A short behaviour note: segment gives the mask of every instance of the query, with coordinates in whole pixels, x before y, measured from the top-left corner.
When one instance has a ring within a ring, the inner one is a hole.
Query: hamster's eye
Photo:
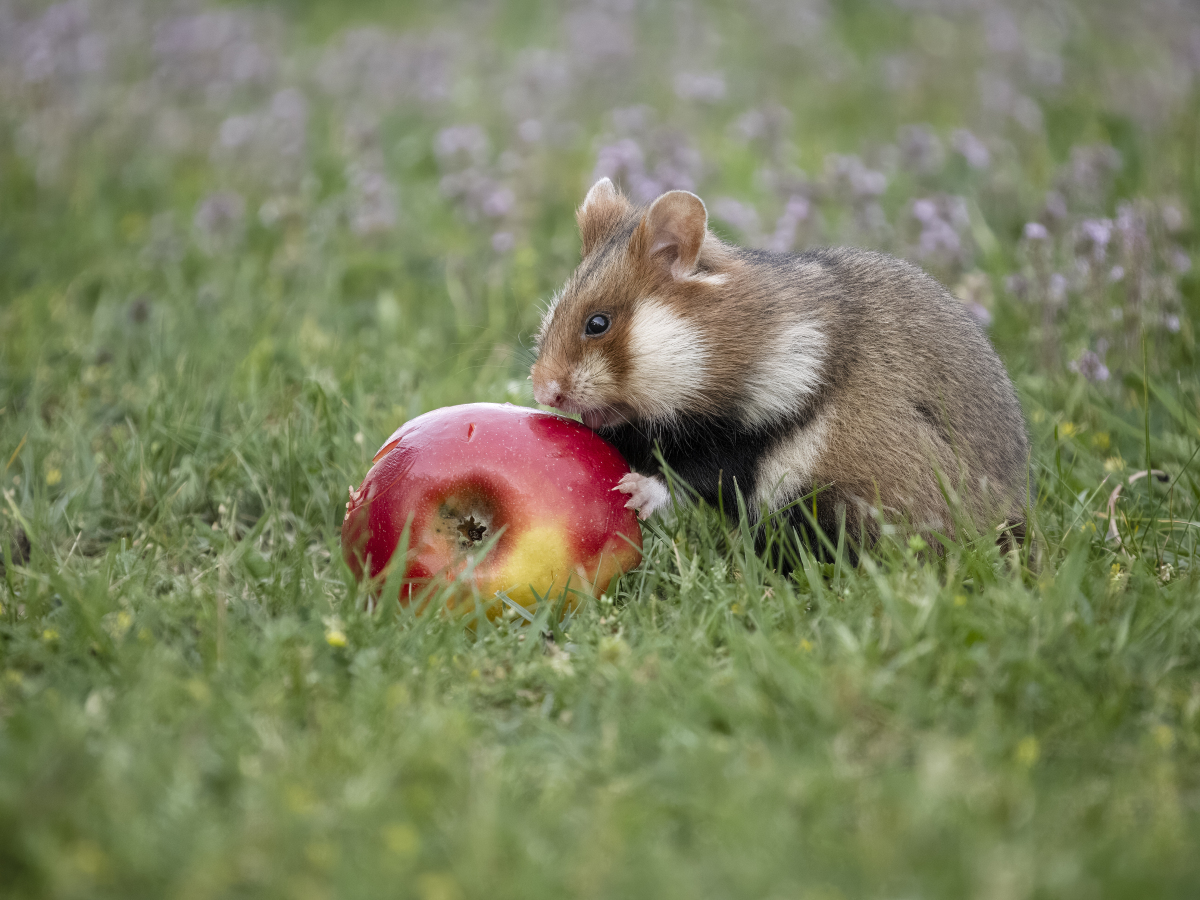
[[[588,319],[585,325],[584,332],[586,336],[592,337],[601,335],[608,331],[611,325],[611,320],[607,315],[601,314],[595,314]]]

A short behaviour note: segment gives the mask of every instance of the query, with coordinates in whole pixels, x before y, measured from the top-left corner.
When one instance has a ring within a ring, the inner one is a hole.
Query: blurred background
[[[920,263],[944,281],[987,324],[1011,361],[1035,363],[1040,376],[1071,370],[1100,383],[1125,366],[1142,366],[1140,336],[1146,328],[1154,367],[1179,363],[1194,344],[1187,313],[1198,181],[1197,74],[1200,70],[1200,7],[1184,1],[1070,3],[1063,0],[752,0],[742,3],[635,0],[420,2],[139,3],[134,0],[82,0],[57,4],[0,2],[0,179],[0,289],[7,304],[5,365],[21,369],[33,316],[87,317],[86,328],[60,328],[62,348],[90,384],[103,382],[103,368],[152,327],[166,341],[192,318],[224,317],[247,377],[278,366],[321,371],[340,387],[354,368],[383,360],[391,380],[389,421],[443,401],[420,391],[432,357],[451,357],[464,395],[530,399],[521,351],[546,297],[578,260],[572,212],[592,180],[607,174],[638,202],[677,187],[700,193],[719,234],[742,243],[784,251],[835,242],[877,247]],[[244,326],[233,306],[270,318],[279,326],[252,348],[238,346]],[[11,309],[12,299],[30,291],[50,293],[24,313]],[[352,340],[364,354],[334,347]]]
[[[555,897],[1024,897],[1187,896],[1197,882],[1200,686],[1196,597],[1195,328],[1200,289],[1194,266],[1200,205],[1200,5],[1192,0],[521,0],[200,2],[196,0],[0,0],[0,893],[6,896]],[[1032,490],[1044,566],[1033,572],[1003,565],[991,544],[955,546],[933,563],[907,547],[886,570],[819,568],[786,580],[741,557],[725,524],[694,510],[647,530],[646,563],[610,598],[573,619],[569,654],[502,622],[482,636],[442,619],[371,614],[345,571],[338,542],[348,485],[359,485],[376,447],[404,420],[438,406],[483,400],[532,404],[527,365],[541,308],[579,260],[574,210],[597,177],[611,176],[639,203],[675,187],[699,193],[720,236],[777,251],[844,243],[883,249],[922,265],[949,286],[990,334],[1014,376],[1033,436]],[[1127,476],[1152,464],[1170,470],[1170,488]],[[1111,508],[1124,537],[1105,540]]]

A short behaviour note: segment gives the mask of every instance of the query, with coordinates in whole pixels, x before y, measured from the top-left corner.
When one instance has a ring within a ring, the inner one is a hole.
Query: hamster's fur
[[[815,491],[818,526],[833,535],[842,519],[852,540],[870,543],[885,521],[953,535],[949,497],[982,528],[1004,521],[1021,533],[1027,497],[1028,436],[1013,386],[989,341],[961,305],[935,280],[906,262],[875,252],[837,248],[788,254],[734,247],[709,233],[704,203],[690,192],[672,191],[639,209],[604,178],[592,187],[577,214],[582,240],[582,262],[543,315],[532,376],[536,401],[580,416],[621,450],[635,472],[618,485],[644,518],[670,501],[654,450],[706,502],[732,508],[735,483],[752,513],[781,509]],[[804,533],[810,519],[793,505],[785,514]]]

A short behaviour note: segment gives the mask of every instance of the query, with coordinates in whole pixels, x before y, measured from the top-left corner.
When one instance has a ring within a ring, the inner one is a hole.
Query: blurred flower
[[[1110,376],[1109,370],[1100,357],[1094,352],[1086,349],[1078,358],[1068,364],[1068,370],[1083,375],[1089,382],[1100,383],[1108,380]]]
[[[766,158],[776,164],[782,163],[788,145],[788,136],[791,132],[793,117],[786,108],[778,104],[770,103],[750,110],[739,117],[732,125],[730,130],[735,139],[745,143],[754,142],[761,146]]]
[[[503,104],[510,116],[516,120],[543,119],[553,114],[557,106],[562,104],[573,86],[569,60],[565,54],[540,48],[523,50],[517,58],[507,84],[503,91]]]
[[[625,136],[641,136],[649,133],[655,123],[657,116],[653,108],[645,104],[639,104],[631,106],[614,108],[610,114],[613,126],[618,135]]]
[[[346,114],[343,122],[341,136],[342,152],[353,159],[369,155],[377,159],[382,160],[382,151],[380,135],[380,118],[378,112],[361,108],[353,108]]]
[[[1110,145],[1098,144],[1072,147],[1069,162],[1057,173],[1055,180],[1056,187],[1076,206],[1096,206],[1102,204],[1109,189],[1113,177],[1122,167],[1121,155]]]
[[[689,100],[707,103],[714,103],[724,99],[726,92],[726,84],[723,74],[716,72],[709,73],[681,72],[674,77],[674,89],[676,96],[683,100]]]
[[[452,63],[456,55],[457,36],[447,33],[432,35],[396,35],[375,27],[349,29],[326,48],[316,66],[316,81],[326,93],[341,100],[377,109],[390,109],[409,102],[416,102],[432,106],[440,105],[449,99],[452,83]]]
[[[1014,100],[1011,107],[1011,114],[1014,120],[1029,132],[1041,132],[1043,125],[1043,114],[1041,108],[1037,102],[1028,96],[1017,96]]]
[[[1056,86],[1062,83],[1064,72],[1064,64],[1062,58],[1058,54],[1035,50],[1028,53],[1026,61],[1026,65],[1030,78],[1033,82],[1042,86]]]
[[[990,163],[990,154],[986,145],[971,132],[965,129],[957,129],[952,132],[951,139],[951,147],[963,157],[971,168],[979,170],[987,169]]]
[[[830,154],[825,159],[825,174],[830,187],[835,193],[848,193],[854,199],[874,198],[884,193],[887,186],[887,177],[881,172],[867,168],[858,156]]]
[[[489,141],[486,133],[480,125],[470,124],[444,128],[437,134],[434,145],[435,154],[442,166],[469,165],[480,165],[486,162],[489,150]]]
[[[184,241],[178,232],[173,212],[161,212],[152,217],[149,224],[147,239],[141,251],[142,264],[149,267],[177,264],[183,257],[185,252]]]
[[[241,195],[232,191],[219,191],[210,194],[199,203],[193,218],[193,225],[202,249],[211,252],[236,240],[240,235],[245,216],[245,201]]]
[[[645,158],[641,146],[630,137],[603,146],[599,149],[592,175],[593,182],[607,176],[618,184],[623,182],[629,184],[633,179],[645,178]]]
[[[589,0],[567,14],[564,20],[567,41],[571,51],[570,58],[577,67],[585,71],[595,71],[616,61],[632,56],[635,48],[633,15],[634,3],[629,0]],[[602,74],[610,74],[611,68]]]
[[[1063,274],[1056,272],[1050,275],[1048,282],[1048,287],[1047,294],[1050,301],[1056,304],[1060,303],[1066,298],[1068,287],[1068,280]]]
[[[1025,240],[1030,241],[1045,241],[1049,239],[1049,234],[1045,226],[1038,222],[1029,222],[1024,226],[1023,235]]]
[[[692,146],[686,134],[679,130],[663,128],[654,132],[649,140],[655,162],[652,172],[654,178],[661,186],[661,190],[694,190],[703,166],[703,161],[699,151]]]
[[[593,181],[603,177],[609,177],[622,186],[632,199],[639,203],[650,202],[665,191],[676,189],[694,190],[702,164],[700,155],[680,132],[659,128],[649,133],[645,139],[652,149],[650,154],[634,138],[623,138],[601,146],[597,153],[597,159],[592,176]],[[654,162],[652,171],[648,166],[648,155]]]
[[[388,232],[395,227],[397,220],[397,190],[389,179],[381,172],[352,165],[347,171],[350,190],[350,203],[349,222],[353,233],[363,236]]]
[[[1044,205],[1045,218],[1053,222],[1061,223],[1066,221],[1070,215],[1066,199],[1059,190],[1049,190],[1046,195]]]
[[[1023,38],[1019,27],[1010,10],[998,5],[990,5],[986,10],[983,20],[985,40],[989,49],[998,54],[1015,54],[1023,48]]]
[[[927,125],[910,125],[899,129],[898,142],[903,167],[918,174],[931,174],[940,170],[944,162],[944,152],[941,142]]]
[[[157,78],[175,90],[200,93],[212,104],[226,103],[236,87],[249,84],[265,84],[276,70],[276,54],[267,50],[259,41],[257,22],[252,14],[239,10],[223,10],[167,18],[155,27],[152,49],[158,63]]]
[[[1168,233],[1174,234],[1183,230],[1187,224],[1186,214],[1181,206],[1173,201],[1167,201],[1162,203],[1159,210],[1161,219],[1164,227]]]
[[[1009,80],[991,70],[982,70],[978,76],[978,82],[981,105],[985,111],[1010,117],[1026,130],[1032,132],[1041,132],[1043,124],[1043,116],[1040,106],[1033,99],[1018,92]]]
[[[219,126],[217,140],[212,152],[215,159],[233,163],[254,177],[276,183],[300,177],[303,171],[303,156],[307,145],[308,103],[302,92],[294,87],[275,92],[266,110],[227,117]]]
[[[965,262],[967,245],[962,236],[969,229],[970,220],[965,199],[959,196],[942,195],[932,198],[921,198],[914,200],[911,206],[911,215],[920,225],[917,253],[920,258],[943,265]]]
[[[500,218],[508,214],[512,209],[515,202],[515,196],[512,190],[502,185],[489,185],[489,189],[481,195],[479,205],[480,211],[486,216],[492,218]]]
[[[532,144],[540,142],[543,138],[544,130],[542,123],[539,120],[530,118],[520,122],[517,128],[518,135],[524,143]]]
[[[992,323],[992,315],[989,308],[993,301],[991,281],[985,273],[977,270],[965,274],[954,290],[954,295],[962,301],[969,315],[984,328]]]
[[[1028,277],[1022,273],[1015,273],[1005,277],[1005,288],[1007,292],[1018,299],[1023,300],[1029,299],[1030,287],[1030,282]]]
[[[882,72],[884,85],[891,92],[907,92],[916,90],[919,86],[920,82],[919,62],[909,53],[896,53],[883,56],[880,61],[880,67]]]
[[[750,0],[743,7],[758,20],[760,39],[792,47],[801,47],[814,52],[829,51],[833,42],[824,39],[825,24],[830,15],[830,4],[825,0]]]
[[[767,249],[783,252],[793,250],[796,244],[798,227],[809,219],[811,210],[809,200],[801,195],[794,195],[788,198],[783,212],[777,220],[774,233],[764,242]]]
[[[1077,228],[1076,247],[1076,253],[1085,255],[1092,262],[1098,264],[1105,260],[1108,248],[1113,232],[1113,224],[1111,219],[1084,219]]]
[[[70,0],[49,7],[44,13],[20,30],[16,49],[20,62],[21,75],[27,83],[40,83],[74,81],[81,77],[94,75],[103,69],[107,58],[105,36],[95,29],[87,3]]]
[[[729,224],[742,234],[744,239],[752,242],[757,238],[760,228],[759,216],[754,207],[731,197],[719,197],[711,204],[712,216]]]

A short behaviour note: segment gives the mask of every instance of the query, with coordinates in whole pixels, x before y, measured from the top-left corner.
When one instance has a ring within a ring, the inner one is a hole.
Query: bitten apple
[[[637,565],[641,558],[641,531],[634,512],[625,508],[626,495],[612,490],[629,469],[619,452],[587,427],[567,418],[506,404],[476,403],[433,410],[406,423],[382,446],[359,489],[351,492],[342,532],[343,555],[356,577],[378,577],[391,562],[407,523],[411,528],[404,566],[399,599],[406,604],[428,584],[458,580],[482,546],[494,543],[446,604],[457,612],[470,611],[477,596],[491,617],[503,611],[498,592],[531,611],[541,597],[556,601],[566,589],[567,608],[574,607],[576,591],[599,595],[616,575]]]

